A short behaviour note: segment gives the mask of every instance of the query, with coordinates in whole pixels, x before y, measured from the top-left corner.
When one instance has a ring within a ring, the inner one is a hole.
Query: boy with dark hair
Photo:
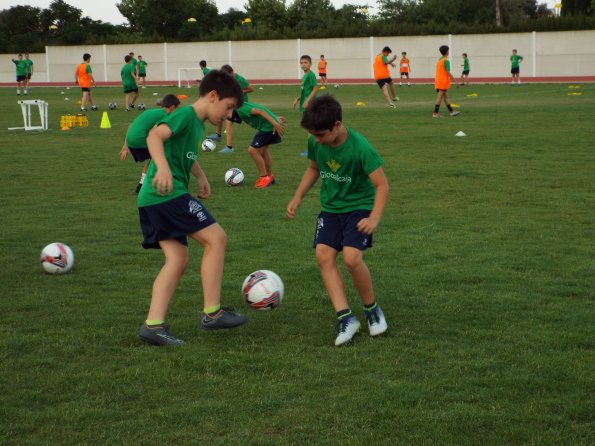
[[[91,105],[91,110],[96,112],[97,108],[94,103],[91,88],[91,86],[96,86],[92,71],[90,64],[91,56],[89,53],[83,53],[83,63],[77,65],[75,72],[75,83],[79,85],[82,91],[81,110],[82,112],[86,112],[86,102],[89,101]]]
[[[146,68],[148,64],[144,59],[143,61],[142,55],[138,55],[138,75],[139,85],[142,84],[143,88],[146,88]]]
[[[308,142],[308,157],[310,162],[294,195],[286,209],[287,216],[292,220],[303,198],[320,177],[322,182],[320,197],[322,210],[317,220],[314,244],[322,278],[338,319],[335,346],[349,343],[360,328],[360,323],[349,307],[342,276],[337,264],[338,253],[343,252],[343,261],[359,294],[362,301],[370,335],[377,336],[387,331],[387,323],[382,311],[376,302],[370,273],[363,259],[364,250],[372,246],[372,235],[379,223],[388,197],[388,182],[382,168],[383,160],[363,136],[343,125],[341,105],[331,96],[326,95],[312,100],[302,118],[301,125],[310,135]]]
[[[303,71],[304,75],[302,78],[300,90],[300,95],[294,99],[293,104],[294,110],[299,101],[299,108],[302,113],[311,101],[316,95],[319,90],[316,77],[311,70],[312,60],[309,55],[302,55],[300,59],[300,67]],[[305,158],[307,155],[307,151],[303,151],[299,154]]]
[[[324,55],[320,55],[320,59],[318,63],[318,71],[322,86],[326,86],[327,82],[327,62]]]
[[[454,111],[451,105],[450,105],[447,92],[451,85],[451,80],[458,84],[456,80],[451,73],[450,66],[450,61],[448,60],[449,46],[444,45],[439,48],[439,50],[441,57],[436,65],[435,83],[435,87],[437,94],[433,116],[435,119],[440,117],[439,109],[442,102],[445,104],[449,111],[450,116],[456,116],[460,114],[458,111]]]
[[[406,52],[402,52],[402,56],[399,63],[400,67],[400,81],[399,86],[402,86],[402,82],[405,77],[406,77],[408,86],[411,86],[410,79],[409,75],[411,71],[410,62]]]
[[[249,146],[248,152],[256,166],[259,174],[259,177],[255,184],[255,188],[263,188],[275,183],[275,179],[272,171],[272,159],[268,149],[270,145],[280,143],[284,132],[285,119],[277,116],[267,108],[261,105],[249,102],[244,102],[244,105],[238,109],[230,121],[237,122],[245,122],[258,131]]]
[[[214,125],[231,116],[232,111],[243,103],[243,95],[240,85],[229,75],[219,70],[213,70],[201,81],[198,100],[189,106],[181,107],[163,119],[148,133],[147,144],[152,159],[137,201],[141,226],[144,237],[143,245],[146,249],[153,248],[161,249],[165,256],[165,264],[154,281],[150,308],[145,322],[141,327],[139,335],[143,341],[156,345],[180,345],[185,343],[172,335],[164,321],[176,287],[189,261],[187,235],[204,247],[201,265],[201,277],[204,305],[201,323],[202,329],[211,330],[237,327],[247,322],[246,318],[221,305],[221,287],[227,236],[221,227],[200,201],[189,194],[189,178],[191,173],[197,178],[199,189],[198,197],[205,199],[210,196],[211,190],[207,177],[197,162],[199,144],[204,139],[204,122],[208,120]]]
[[[27,73],[27,65],[23,57],[22,53],[17,54],[18,59],[11,59],[14,64],[15,64],[16,72],[17,92],[17,96],[20,96],[21,88],[25,85],[26,81]],[[26,88],[24,88],[24,94],[27,94]]]
[[[512,49],[512,55],[510,56],[512,81],[511,85],[514,86],[516,81],[516,85],[520,87],[520,64],[523,60],[522,56],[517,54],[517,49]]]
[[[123,90],[125,94],[125,101],[126,107],[125,111],[129,112],[132,107],[134,109],[135,103],[139,96],[139,90],[135,80],[137,79],[136,74],[135,67],[132,63],[132,56],[126,55],[124,59],[125,63],[121,70],[121,75]],[[133,93],[132,101],[129,102],[130,94]]]
[[[469,59],[467,53],[463,53],[462,56],[463,60],[463,64],[461,65],[463,68],[460,81],[460,85],[462,86],[469,85],[468,81],[468,77],[470,72],[470,64]]]
[[[24,54],[24,60],[27,67],[27,72],[25,82],[25,90],[24,94],[27,95],[29,90],[29,84],[32,77],[34,73],[34,64],[32,60],[31,60],[28,52],[27,52],[25,53]]]
[[[394,62],[398,56],[394,55],[389,59],[389,55],[392,51],[390,47],[385,46],[380,54],[376,56],[373,64],[374,78],[382,92],[387,102],[391,108],[396,108],[396,106],[393,102],[398,101],[398,99],[393,81],[390,75],[389,66],[395,67]],[[388,89],[390,86],[390,96]]]
[[[244,96],[243,95],[244,102],[248,102],[248,93],[255,91],[251,85],[244,77],[237,73],[236,74],[231,66],[226,64],[221,67],[221,70],[231,75],[241,86]],[[228,120],[225,122],[226,128],[226,146],[218,152],[220,153],[234,153],[233,144],[233,134],[232,121]],[[216,141],[221,141],[222,122],[216,126],[216,130],[214,134],[208,136],[207,138]]]
[[[135,162],[141,162],[150,160],[150,155],[147,146],[147,137],[150,130],[159,122],[168,115],[180,105],[180,100],[174,94],[168,94],[156,103],[160,108],[149,109],[138,116],[130,125],[127,131],[124,143],[120,152],[120,159],[125,160],[128,154],[132,154]],[[138,184],[135,189],[135,193],[139,193],[145,178],[149,163],[147,162],[144,167]]]

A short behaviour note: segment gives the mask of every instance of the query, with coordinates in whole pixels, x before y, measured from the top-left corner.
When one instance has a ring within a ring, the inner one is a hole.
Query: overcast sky
[[[126,23],[126,19],[121,15],[116,6],[119,1],[105,0],[63,0],[67,3],[82,10],[82,14],[96,20],[118,24]],[[18,5],[25,5],[34,6],[42,8],[48,8],[52,0],[30,0],[26,1],[12,0],[1,0],[0,5],[0,9],[6,9]],[[232,7],[240,10],[244,10],[243,5],[248,1],[240,0],[216,0],[215,2],[220,13],[225,13]],[[346,4],[363,5],[367,4],[372,6],[370,13],[376,13],[375,9],[376,1],[366,0],[331,0],[331,4],[336,8],[339,8]],[[537,3],[547,3],[550,8],[554,5],[562,0],[542,0]],[[291,0],[287,0],[286,4],[291,4]]]

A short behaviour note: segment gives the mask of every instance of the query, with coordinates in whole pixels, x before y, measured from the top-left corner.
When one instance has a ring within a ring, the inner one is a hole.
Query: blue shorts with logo
[[[141,228],[144,238],[142,244],[145,249],[160,249],[159,241],[175,239],[184,245],[188,246],[187,236],[216,223],[214,218],[198,199],[189,194],[185,194],[166,202],[150,206],[138,207]]]
[[[145,148],[133,148],[129,147],[129,149],[136,163],[137,162],[141,162],[152,158],[149,152],[148,148],[144,147]]]
[[[249,145],[257,149],[273,144],[277,144],[281,142],[281,137],[277,133],[273,133],[272,131],[268,132],[258,131]]]
[[[341,252],[344,246],[351,247],[362,250],[372,247],[372,234],[368,235],[361,232],[357,229],[358,222],[364,218],[369,217],[371,211],[367,210],[356,210],[348,213],[331,213],[322,211],[317,218],[316,230],[313,245],[315,247],[319,244],[327,245]]]

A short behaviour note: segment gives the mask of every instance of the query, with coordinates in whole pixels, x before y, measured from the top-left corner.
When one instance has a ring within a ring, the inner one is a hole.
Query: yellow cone
[[[365,103],[360,101],[358,102],[356,102],[356,106],[361,107],[365,106]]]
[[[108,115],[106,111],[104,111],[102,117],[101,121],[100,128],[104,129],[110,129],[111,127],[111,126]]]

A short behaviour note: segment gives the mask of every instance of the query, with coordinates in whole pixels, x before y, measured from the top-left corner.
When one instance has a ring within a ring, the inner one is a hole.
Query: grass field
[[[451,102],[460,105],[461,117],[432,119],[434,88],[425,85],[399,89],[399,109],[387,109],[375,84],[328,89],[344,104],[344,122],[364,134],[383,157],[391,188],[389,203],[366,258],[390,328],[385,337],[371,339],[364,330],[349,347],[334,348],[334,315],[318,273],[311,242],[319,206],[317,186],[303,202],[295,221],[287,221],[284,210],[308,162],[300,156],[307,136],[299,127],[300,114],[290,108],[298,86],[265,86],[250,97],[286,117],[290,123],[283,143],[271,149],[279,185],[262,190],[252,188],[257,175],[245,150],[254,132],[244,125],[235,130],[236,154],[201,154],[199,161],[210,179],[214,195],[204,202],[229,235],[222,300],[249,315],[250,324],[232,332],[206,333],[197,328],[201,306],[199,266],[201,249],[193,244],[190,265],[177,290],[168,318],[173,332],[187,342],[183,348],[150,348],[136,338],[148,307],[152,282],[163,261],[161,252],[142,250],[134,190],[141,166],[117,159],[127,126],[139,112],[109,111],[111,129],[100,129],[101,112],[89,113],[90,127],[59,131],[59,116],[77,111],[78,88],[33,88],[28,96],[49,101],[50,131],[34,134],[5,129],[22,124],[14,88],[0,89],[0,175],[4,192],[0,196],[3,309],[0,444],[22,445],[45,444],[372,445],[591,445],[595,434],[594,324],[595,84],[569,90],[568,85],[535,84],[518,87],[481,85],[451,90]],[[239,289],[245,276],[256,269],[272,269],[284,279],[287,294],[279,310],[259,314],[242,305]],[[38,263],[41,249],[52,241],[63,241],[73,248],[77,260],[73,272],[63,276],[46,276]],[[123,102],[119,88],[97,88],[94,95],[102,111],[113,101]],[[228,188],[223,181],[224,171],[233,166],[243,169],[247,178],[244,187]],[[140,100],[148,104],[167,91],[194,96],[196,90],[148,87]],[[352,285],[347,286],[355,314],[364,319]],[[461,129],[467,137],[453,136]]]

